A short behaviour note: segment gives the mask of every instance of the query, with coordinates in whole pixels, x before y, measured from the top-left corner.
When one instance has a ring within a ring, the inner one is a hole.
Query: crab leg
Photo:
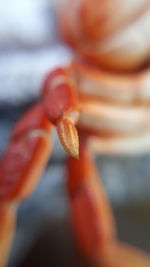
[[[44,82],[42,90],[42,102],[30,109],[17,124],[13,132],[7,149],[6,150],[0,163],[0,218],[3,217],[1,226],[0,227],[0,236],[1,240],[0,251],[0,267],[4,266],[7,259],[8,249],[8,245],[11,241],[13,233],[13,226],[16,208],[19,202],[30,195],[38,182],[47,162],[52,147],[50,135],[53,127],[51,122],[55,125],[62,144],[68,153],[77,158],[78,158],[78,152],[79,144],[77,131],[74,124],[77,122],[79,116],[78,105],[78,100],[74,89],[73,82],[69,79],[69,75],[65,69],[58,68],[47,76]],[[7,223],[9,226],[9,235],[7,229]]]
[[[67,185],[70,199],[71,217],[72,227],[75,239],[80,249],[80,251],[89,261],[90,259],[91,266],[112,267],[146,267],[150,266],[150,256],[147,254],[133,247],[119,242],[116,238],[114,222],[112,211],[102,185],[99,181],[93,162],[89,155],[87,150],[84,145],[81,145],[80,152],[80,161],[70,157],[67,162],[68,174]]]
[[[15,213],[17,207],[21,200],[22,200],[32,193],[44,169],[52,149],[51,136],[52,126],[45,115],[43,108],[41,104],[37,104],[37,105],[28,111],[18,123],[15,128],[13,132],[8,146],[0,162],[0,239],[0,267],[2,267],[6,265],[8,255],[9,245],[12,239],[14,229]]]
[[[99,259],[99,254],[101,254],[103,247],[110,243],[114,240],[115,236],[115,230],[114,221],[111,209],[102,185],[99,181],[97,172],[94,164],[85,146],[81,144],[80,149],[80,161],[70,157],[67,162],[68,172],[68,178],[67,182],[70,201],[71,211],[71,220],[74,234],[79,247],[85,257],[96,263]]]
[[[15,205],[11,203],[3,203],[1,204],[0,205],[0,267],[5,266],[7,257],[8,257],[9,251],[11,245],[14,229],[15,225],[16,209]]]
[[[79,114],[78,99],[73,80],[68,70],[63,68],[59,68],[51,72],[46,78],[43,87],[42,93],[44,106],[49,119],[55,125],[61,142],[65,150],[69,153],[74,157],[78,158],[79,150],[79,144],[77,131],[75,125],[79,118]]]

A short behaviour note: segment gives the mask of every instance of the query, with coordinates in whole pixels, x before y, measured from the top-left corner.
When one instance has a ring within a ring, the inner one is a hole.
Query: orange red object
[[[145,65],[149,60],[150,44],[145,43],[145,39],[137,45],[139,35],[142,39],[141,28],[145,21],[149,4],[149,0],[133,1],[125,1],[111,0],[101,1],[101,6],[99,0],[71,0],[65,0],[60,3],[58,10],[60,28],[66,42],[74,49],[76,59],[64,68],[58,68],[47,75],[43,83],[39,103],[25,113],[12,132],[9,144],[0,162],[0,267],[4,267],[7,260],[9,247],[13,233],[16,209],[21,200],[29,196],[35,188],[44,169],[52,149],[51,133],[55,126],[63,147],[70,155],[67,162],[68,175],[67,180],[67,186],[70,205],[70,212],[73,234],[81,253],[90,261],[92,266],[111,267],[150,267],[150,257],[142,252],[122,244],[117,240],[114,220],[110,204],[98,177],[98,173],[91,157],[92,152],[115,154],[143,153],[150,149],[150,130],[149,126],[150,102],[150,69]],[[121,9],[116,15],[116,7]],[[127,49],[134,46],[138,49]]]

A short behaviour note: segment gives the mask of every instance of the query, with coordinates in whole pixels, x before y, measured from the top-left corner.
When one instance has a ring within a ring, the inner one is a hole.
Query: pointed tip
[[[77,159],[79,159],[79,140],[77,131],[75,126],[71,120],[65,118],[61,120],[57,123],[57,129],[58,135],[63,146],[66,151],[73,157]]]
[[[75,158],[78,160],[80,160],[79,151],[78,154],[74,155],[74,159]]]
[[[79,148],[77,152],[75,149],[73,149],[70,151],[70,155],[76,159],[79,160],[80,159],[79,154]]]

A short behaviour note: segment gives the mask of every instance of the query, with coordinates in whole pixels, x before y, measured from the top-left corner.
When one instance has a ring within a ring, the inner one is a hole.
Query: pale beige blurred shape
[[[150,0],[129,0],[125,1],[117,0],[71,0],[64,0],[59,2],[60,6],[58,13],[60,29],[66,42],[72,46],[77,56],[75,54],[75,61],[72,65],[77,79],[77,88],[83,101],[81,104],[81,116],[79,122],[80,127],[84,129],[89,129],[98,133],[100,137],[89,137],[89,143],[91,148],[99,153],[116,154],[132,154],[149,152],[150,146],[150,129],[149,125],[150,103],[150,70],[149,66],[150,62]],[[102,136],[100,132],[106,132],[106,136]],[[80,62],[79,58],[84,59],[84,63]]]
[[[96,62],[102,66],[115,70],[133,70],[150,61],[150,0],[129,0],[125,1],[115,0],[81,0],[83,1],[76,0],[69,4],[69,0],[64,0],[59,3],[62,4],[63,12],[68,15],[63,18],[63,23],[62,27],[73,40],[74,46],[78,49],[93,62]]]

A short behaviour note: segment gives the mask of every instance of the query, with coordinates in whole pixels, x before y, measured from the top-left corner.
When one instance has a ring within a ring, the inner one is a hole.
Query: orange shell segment
[[[0,162],[0,200],[14,200],[23,199],[29,195],[33,191],[35,186],[38,182],[41,174],[44,169],[50,154],[52,145],[51,144],[51,137],[43,132],[39,130],[32,132],[26,136],[16,141],[12,141],[9,145],[4,154]]]
[[[51,126],[49,121],[47,117],[46,116],[45,111],[42,104],[41,103],[37,103],[39,104],[36,104],[32,107],[24,114],[16,125],[12,133],[12,139],[18,138],[23,136],[25,134],[32,130],[37,129],[42,129],[48,131],[50,130]]]
[[[54,70],[52,73],[48,74],[44,83],[42,92],[45,109],[50,120],[54,123],[56,123],[58,119],[62,119],[60,118],[67,112],[72,110],[76,110],[77,106],[77,94],[72,81],[70,77],[64,69],[59,68],[59,69]]]
[[[79,247],[80,247],[82,252],[85,256],[94,260],[97,260],[99,254],[102,250],[105,245],[111,242],[115,239],[115,230],[114,221],[111,209],[102,185],[98,180],[97,173],[94,165],[88,153],[85,149],[81,143],[80,156],[80,161],[70,157],[68,161],[68,177],[67,182],[69,195],[70,199],[71,217],[73,232]]]

